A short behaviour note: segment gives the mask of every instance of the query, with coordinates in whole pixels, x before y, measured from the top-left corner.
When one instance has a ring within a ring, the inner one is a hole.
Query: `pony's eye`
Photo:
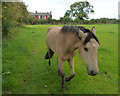
[[[85,51],[88,51],[88,48],[84,48]]]

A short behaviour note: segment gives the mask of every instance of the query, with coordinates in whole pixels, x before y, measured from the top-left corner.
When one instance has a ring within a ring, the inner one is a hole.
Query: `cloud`
[[[118,18],[118,1],[120,0],[89,0],[92,5],[94,6],[95,14],[94,15],[90,15],[91,18],[100,18],[104,17],[109,18]]]

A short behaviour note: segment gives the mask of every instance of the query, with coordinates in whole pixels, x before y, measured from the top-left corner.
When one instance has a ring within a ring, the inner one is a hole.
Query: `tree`
[[[90,13],[94,13],[93,6],[88,2],[76,2],[70,6],[70,10],[67,10],[67,11],[64,16],[65,17],[66,16],[70,18],[73,17],[75,17],[75,19],[84,20],[85,19],[89,19],[88,14]]]
[[[70,22],[74,21],[70,18],[66,16],[67,17],[63,16],[65,17],[60,17],[60,21],[65,23],[66,22]]]
[[[67,10],[64,16],[66,18],[72,19],[71,11],[72,12],[71,10]]]
[[[14,27],[19,25],[23,23],[24,23],[24,22],[27,18],[29,15],[29,14],[26,7],[24,3],[20,2],[3,2],[2,5],[2,36],[3,38],[8,36],[10,34],[10,30]]]

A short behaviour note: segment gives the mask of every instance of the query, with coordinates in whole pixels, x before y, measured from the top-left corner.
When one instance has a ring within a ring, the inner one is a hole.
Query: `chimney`
[[[35,13],[37,14],[37,10]]]
[[[50,11],[50,15],[52,15],[52,11]]]

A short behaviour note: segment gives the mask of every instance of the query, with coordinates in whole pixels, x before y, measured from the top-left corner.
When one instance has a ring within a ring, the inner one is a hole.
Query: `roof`
[[[52,15],[51,12],[35,12],[37,13],[30,12],[30,15]]]

